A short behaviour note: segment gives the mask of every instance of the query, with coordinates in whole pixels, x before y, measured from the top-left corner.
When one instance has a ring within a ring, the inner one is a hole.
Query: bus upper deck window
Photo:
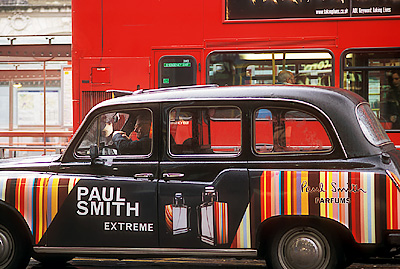
[[[292,72],[296,78],[296,84],[310,85],[333,86],[332,67],[332,57],[330,53],[326,52],[262,52],[258,51],[250,52],[219,52],[211,53],[207,59],[208,74],[207,79],[207,83],[217,84],[221,86],[230,85],[246,85],[269,84],[275,84],[278,82],[277,78],[280,71],[285,70]]]

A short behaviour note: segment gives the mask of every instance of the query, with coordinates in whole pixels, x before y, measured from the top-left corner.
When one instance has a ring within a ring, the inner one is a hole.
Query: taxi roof
[[[125,91],[126,96],[110,99],[100,104],[105,106],[119,104],[143,102],[167,102],[177,100],[181,101],[192,100],[238,99],[247,98],[247,99],[262,98],[274,98],[291,99],[303,101],[311,103],[315,105],[322,102],[328,98],[347,100],[351,100],[353,104],[365,101],[362,97],[349,91],[337,88],[327,87],[306,86],[292,85],[278,85],[228,86],[220,87],[217,85],[198,85],[194,86],[188,86],[168,88],[143,90],[134,91],[129,94]]]

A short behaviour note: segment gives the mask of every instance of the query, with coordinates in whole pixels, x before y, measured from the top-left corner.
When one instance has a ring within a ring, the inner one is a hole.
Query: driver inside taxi
[[[112,140],[117,149],[119,154],[123,154],[124,155],[129,154],[142,155],[149,154],[151,150],[151,137],[150,139],[151,121],[149,115],[141,114],[137,116],[133,132],[134,131],[136,134],[137,140],[131,140],[124,131],[114,131],[113,135]]]

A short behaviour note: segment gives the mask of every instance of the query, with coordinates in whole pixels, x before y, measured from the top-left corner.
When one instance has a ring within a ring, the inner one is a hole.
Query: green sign
[[[164,63],[164,67],[166,68],[170,67],[174,68],[179,67],[191,67],[191,63],[189,62],[185,62],[181,63]]]
[[[170,81],[169,78],[163,78],[163,84],[169,84]]]

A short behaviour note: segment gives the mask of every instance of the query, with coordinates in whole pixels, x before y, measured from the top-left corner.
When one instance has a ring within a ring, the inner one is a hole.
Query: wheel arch
[[[334,220],[318,216],[297,216],[274,216],[263,221],[258,227],[256,237],[256,241],[257,255],[262,258],[264,258],[266,254],[266,248],[268,241],[272,239],[274,233],[270,232],[284,227],[305,226],[313,227],[322,232],[320,233],[334,235],[335,240],[337,240],[345,250],[352,249],[357,248],[358,246],[350,230],[342,224]]]
[[[0,222],[4,222],[11,223],[17,226],[16,228],[22,233],[23,233],[24,237],[29,240],[30,245],[32,246],[34,242],[34,239],[31,231],[26,221],[19,211],[16,208],[1,200],[0,201]]]

